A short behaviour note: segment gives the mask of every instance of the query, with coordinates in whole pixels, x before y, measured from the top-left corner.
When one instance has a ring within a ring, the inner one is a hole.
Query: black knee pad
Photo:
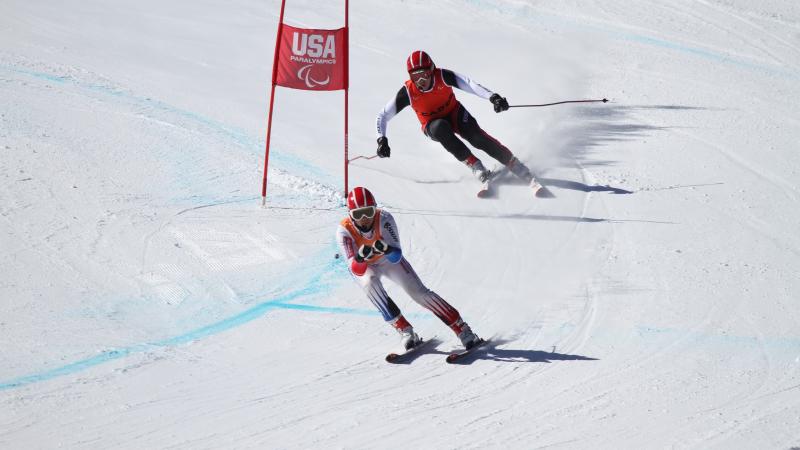
[[[446,140],[450,137],[454,135],[452,127],[448,120],[441,119],[437,119],[430,122],[427,126],[427,133],[429,137],[436,141],[440,142]]]

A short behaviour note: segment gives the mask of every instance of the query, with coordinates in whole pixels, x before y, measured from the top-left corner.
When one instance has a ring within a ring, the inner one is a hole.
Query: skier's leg
[[[452,329],[465,346],[469,346],[479,339],[471,330],[469,326],[463,320],[459,312],[445,300],[424,285],[408,261],[404,258],[398,263],[387,266],[384,272],[388,278],[400,285],[415,302],[428,309],[446,325]]]
[[[458,133],[476,148],[482,150],[501,163],[507,165],[514,156],[510,150],[497,140],[484,131],[479,125],[474,117],[461,105],[458,110],[457,121],[458,119]]]
[[[354,278],[361,287],[368,298],[379,311],[385,321],[389,322],[395,320],[401,313],[398,307],[388,295],[385,290],[378,274],[374,267],[369,267],[363,276],[354,276]]]
[[[482,163],[456,135],[450,121],[445,118],[440,119],[436,119],[428,123],[424,130],[426,135],[435,141],[443,145],[447,151],[451,153],[458,160],[468,166],[477,177],[483,182],[488,177],[489,173]]]
[[[401,336],[401,340],[404,347],[409,348],[415,345],[419,340],[411,325],[405,318],[396,304],[387,294],[380,280],[380,269],[375,267],[371,267],[361,276],[354,276],[354,278],[361,287],[374,306],[378,309],[385,321],[396,329]]]
[[[435,119],[428,123],[424,129],[425,134],[434,141],[438,142],[459,161],[464,161],[473,154],[469,149],[456,135],[450,123],[447,119]]]
[[[527,182],[532,182],[533,176],[529,169],[520,161],[515,157],[511,151],[496,139],[484,131],[479,125],[476,120],[462,105],[458,112],[458,118],[459,134],[465,138],[474,147],[484,151],[498,161],[509,168],[510,171],[520,178]]]

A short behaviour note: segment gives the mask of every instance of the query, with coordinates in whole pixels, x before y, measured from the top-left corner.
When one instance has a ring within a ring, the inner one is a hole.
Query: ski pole
[[[582,103],[601,102],[605,103],[608,102],[608,99],[605,98],[601,99],[579,100],[573,100],[542,104],[513,105],[509,105],[509,108],[524,107],[542,107],[562,104],[569,103]]]
[[[373,155],[373,156],[366,157],[368,156],[358,156],[348,160],[349,163],[358,159],[365,159],[369,160],[374,158],[378,156],[379,155]]]

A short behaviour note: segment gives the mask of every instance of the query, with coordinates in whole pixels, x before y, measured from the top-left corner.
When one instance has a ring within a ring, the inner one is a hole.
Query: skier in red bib
[[[423,133],[431,139],[439,143],[458,160],[468,166],[481,182],[485,182],[493,175],[470,150],[458,136],[463,138],[476,148],[482,150],[507,167],[513,173],[536,189],[540,186],[528,168],[514,156],[511,151],[481,128],[475,119],[455,97],[453,87],[489,100],[493,105],[496,112],[506,111],[509,107],[506,99],[464,76],[450,70],[437,68],[430,57],[426,52],[418,50],[412,53],[407,60],[407,68],[410,78],[405,84],[380,112],[377,117],[378,148],[377,153],[378,157],[386,158],[390,156],[390,149],[386,135],[387,124],[395,115],[407,106],[411,106],[421,123]]]
[[[336,239],[342,253],[345,257],[350,271],[367,296],[380,312],[384,320],[395,328],[400,334],[403,347],[407,350],[419,344],[421,340],[395,303],[387,294],[381,281],[381,277],[387,277],[402,288],[415,302],[428,309],[455,333],[465,348],[469,349],[482,341],[463,320],[459,312],[445,300],[424,285],[410,264],[403,255],[396,223],[390,213],[378,207],[372,193],[364,187],[357,187],[349,192],[347,199],[349,214],[337,226]]]

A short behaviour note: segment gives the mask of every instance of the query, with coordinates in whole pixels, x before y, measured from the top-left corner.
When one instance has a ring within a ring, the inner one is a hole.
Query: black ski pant
[[[440,143],[457,159],[463,162],[472,156],[472,152],[456,134],[464,138],[474,147],[483,151],[504,165],[508,165],[514,157],[511,151],[497,140],[481,129],[474,117],[460,103],[452,114],[448,117],[431,120],[424,129],[425,134],[433,140]]]

